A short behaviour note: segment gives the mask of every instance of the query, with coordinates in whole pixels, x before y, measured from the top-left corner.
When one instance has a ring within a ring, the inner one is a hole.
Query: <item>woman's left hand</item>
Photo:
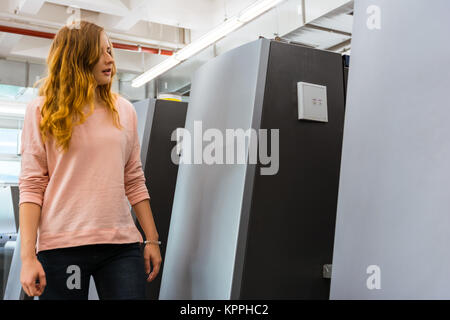
[[[147,277],[147,282],[151,282],[155,279],[159,272],[162,261],[159,246],[154,244],[146,244],[144,250],[143,254],[145,262],[146,273],[149,274],[148,279]],[[153,267],[151,271],[151,266]]]

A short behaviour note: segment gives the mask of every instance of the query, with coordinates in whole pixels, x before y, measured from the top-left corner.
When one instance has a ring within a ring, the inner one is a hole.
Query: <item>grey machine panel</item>
[[[20,240],[17,233],[18,229],[18,186],[11,186],[9,187],[0,188],[0,202],[1,206],[0,211],[0,274],[3,278],[0,281],[1,286],[0,289],[1,296],[6,300],[13,298],[19,299],[23,293],[21,290],[20,277],[20,264],[17,265],[16,261],[20,256],[16,253],[17,249],[20,245]]]
[[[450,24],[448,17],[450,2],[446,0],[425,1],[413,0],[355,1],[351,65],[349,77],[338,206],[330,299],[450,299],[450,255],[448,247],[450,240],[450,109],[448,105],[448,90],[450,86],[450,43],[446,39]]]
[[[138,121],[137,126],[139,141],[141,148],[141,160],[143,171],[145,168],[146,160],[151,130],[152,126],[156,99],[145,99],[140,101],[133,103],[133,105],[136,111]]]
[[[246,175],[248,168],[245,164],[236,165],[200,164],[191,165],[180,162],[175,193],[159,299],[231,299],[231,293],[241,212]],[[266,77],[260,77],[260,73],[266,71],[260,62],[267,60],[268,50],[268,43],[264,41],[255,41],[219,56],[200,67],[192,81],[191,93],[185,128],[194,135],[194,121],[202,121],[203,132],[209,128],[216,128],[225,133],[225,129],[252,128],[254,113],[260,112],[262,101],[254,98],[261,95],[264,85],[258,82]]]

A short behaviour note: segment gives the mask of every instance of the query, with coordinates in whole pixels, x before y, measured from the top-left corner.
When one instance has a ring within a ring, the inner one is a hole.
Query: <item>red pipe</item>
[[[52,39],[54,38],[55,34],[46,32],[37,31],[26,29],[12,27],[4,26],[0,25],[0,31],[5,32],[30,36],[39,37],[41,38]]]
[[[4,32],[23,35],[36,37],[48,39],[53,39],[55,35],[54,33],[44,32],[26,29],[6,26],[0,25],[0,32]],[[154,48],[135,45],[124,44],[122,43],[113,42],[113,47],[119,49],[135,51],[139,51],[139,49],[144,52],[155,54],[168,55],[173,55],[173,51],[169,50],[165,50]]]

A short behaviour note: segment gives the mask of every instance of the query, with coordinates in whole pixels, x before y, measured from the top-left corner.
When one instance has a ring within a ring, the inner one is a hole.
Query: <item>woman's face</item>
[[[101,55],[99,60],[95,66],[94,65],[93,73],[98,85],[105,85],[111,81],[112,67],[114,63],[114,60],[111,55],[112,49],[109,42],[108,38],[105,32],[102,30],[100,39],[101,47]]]

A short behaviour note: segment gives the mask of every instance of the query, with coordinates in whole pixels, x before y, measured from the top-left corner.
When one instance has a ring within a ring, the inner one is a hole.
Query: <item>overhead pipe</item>
[[[301,1],[302,17],[302,24],[305,25],[306,23],[306,7],[305,0],[303,0]]]
[[[55,33],[39,31],[29,29],[0,25],[0,32],[4,32],[9,33],[23,35],[36,37],[48,39],[52,39],[55,37]],[[173,51],[171,50],[157,48],[147,47],[139,45],[134,45],[126,44],[122,43],[112,42],[114,48],[119,49],[132,51],[152,53],[153,54],[167,55],[169,56],[173,55]]]

